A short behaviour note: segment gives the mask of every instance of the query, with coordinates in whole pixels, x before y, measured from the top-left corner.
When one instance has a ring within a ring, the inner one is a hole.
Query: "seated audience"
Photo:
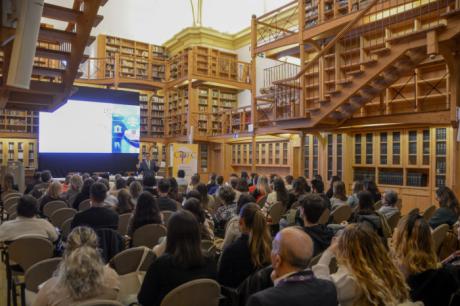
[[[92,185],[90,189],[90,193],[91,207],[84,211],[77,213],[74,217],[71,224],[71,229],[80,226],[88,226],[96,230],[97,229],[105,228],[117,230],[119,217],[116,212],[109,208],[105,207],[104,202],[107,195],[107,188],[103,183],[97,182]]]
[[[251,188],[251,187],[256,185],[257,181],[258,175],[257,173],[251,173],[250,178],[248,184],[249,184],[249,188]],[[251,189],[250,192],[252,192]]]
[[[29,194],[33,189],[36,185],[41,183],[41,172],[37,171],[35,171],[33,175],[32,180],[30,183],[28,183],[24,192],[24,194]]]
[[[184,170],[178,170],[177,174],[177,178],[176,180],[179,187],[179,190],[183,189],[182,193],[183,192],[185,192],[188,185],[188,181],[186,180],[185,175],[186,175]]]
[[[218,197],[222,201],[223,205],[217,208],[213,215],[215,225],[221,229],[225,228],[225,224],[236,214],[235,191],[229,186],[224,186],[219,189]]]
[[[324,194],[324,184],[322,180],[317,178],[313,178],[315,179],[311,180],[311,188],[312,193],[315,193],[319,195],[325,200],[326,208],[330,209],[331,211],[331,207],[330,198],[325,195],[327,194]],[[320,178],[322,177],[320,176],[316,176]]]
[[[216,279],[216,268],[214,262],[203,255],[201,248],[200,229],[199,224],[194,215],[188,211],[185,210],[174,213],[171,217],[168,222],[166,249],[164,254],[151,264],[143,281],[138,297],[139,304],[153,306],[159,306],[164,297],[172,290],[181,285],[192,280],[205,278],[212,279]]]
[[[170,182],[169,179],[161,179],[158,183],[158,196],[157,201],[160,211],[176,211],[180,205],[179,203],[169,197],[170,186]]]
[[[285,185],[287,190],[290,191],[293,189],[292,183],[293,185],[294,177],[291,175],[287,175],[285,178]]]
[[[338,303],[336,289],[332,282],[316,278],[312,271],[307,268],[313,253],[313,245],[311,239],[302,231],[296,228],[290,227],[279,232],[274,239],[271,254],[271,260],[273,268],[272,276],[275,286],[256,293],[249,297],[246,306],[277,306],[281,305],[292,306],[336,306]]]
[[[304,177],[298,177],[293,181],[292,188],[290,191],[290,193],[294,195],[296,199],[300,198],[303,195],[310,193],[311,189],[307,181]]]
[[[118,204],[117,203],[116,209],[117,213],[121,215],[122,214],[130,213],[134,210],[134,206],[131,194],[125,189],[123,189],[118,192],[117,200]]]
[[[240,216],[240,226],[241,236],[234,242],[224,249],[220,261],[220,265],[218,271],[218,280],[222,285],[234,288],[238,287],[247,277],[256,271],[266,266],[270,263],[270,258],[271,238],[267,224],[264,216],[256,204],[247,204],[241,209]]]
[[[208,192],[209,195],[213,195],[219,187],[216,180],[217,180],[217,175],[214,173],[210,176],[210,180],[208,184],[206,185]]]
[[[252,193],[253,196],[256,200],[256,202],[259,202],[262,198],[267,196],[271,193],[271,189],[269,185],[268,178],[265,176],[259,176],[257,180],[257,184],[255,189]]]
[[[58,239],[58,234],[55,227],[48,221],[37,217],[38,209],[37,200],[30,195],[24,195],[19,200],[16,208],[17,216],[14,220],[6,221],[0,225],[0,241],[14,241],[22,236],[33,235],[37,235],[48,239],[54,242]]]
[[[396,305],[406,302],[409,297],[408,289],[402,274],[393,263],[386,248],[374,231],[361,224],[352,224],[347,226],[344,230],[338,232],[338,237],[334,239],[331,245],[322,255],[317,265],[313,266],[313,271],[316,277],[334,282],[337,290],[338,303],[342,306],[363,305]],[[337,272],[331,274],[330,267],[331,259],[335,256],[337,258],[338,266]]]
[[[183,206],[183,209],[190,211],[197,219],[199,223],[200,231],[200,235],[202,240],[214,240],[214,234],[211,228],[213,226],[212,221],[207,217],[206,212],[203,208],[199,200],[193,198],[189,198],[191,199],[186,200]]]
[[[267,214],[275,203],[280,202],[284,208],[284,210],[287,210],[289,205],[289,195],[285,187],[284,182],[282,179],[278,177],[274,179],[273,186],[273,190],[268,196],[264,206],[262,209],[263,213]]]
[[[64,182],[62,185],[62,193],[66,193],[68,190],[70,183],[71,175],[66,175]]]
[[[352,187],[352,195],[349,196],[347,200],[347,204],[350,205],[351,208],[354,209],[357,207],[359,202],[358,197],[358,193],[364,190],[364,186],[362,182],[360,181],[354,181]]]
[[[13,193],[17,193],[18,191],[18,187],[15,185],[14,180],[14,176],[10,173],[6,173],[4,176],[3,183],[1,187],[1,199],[4,200],[7,195]]]
[[[70,178],[69,186],[67,191],[63,196],[65,200],[71,208],[72,206],[73,208],[73,204],[77,197],[83,185],[83,181],[80,175],[76,174]]]
[[[40,201],[39,208],[40,213],[43,214],[43,210],[46,204],[50,202],[57,201],[63,201],[62,194],[62,186],[60,182],[58,181],[54,181],[50,183],[46,192]]]
[[[132,236],[137,229],[145,225],[150,224],[163,224],[161,213],[156,200],[152,194],[148,192],[143,192],[139,197],[133,216],[130,221],[128,229],[128,236]]]
[[[215,210],[215,202],[214,197],[208,194],[208,190],[205,184],[201,183],[199,183],[196,187],[196,189],[194,189],[200,193],[200,201],[202,206],[205,211],[211,211],[211,212]]]
[[[334,184],[337,182],[341,181],[340,177],[335,175],[336,176],[332,176],[330,180],[330,183],[328,191],[327,190],[326,195],[330,200],[333,196],[333,192]]]
[[[309,235],[313,242],[313,257],[321,253],[328,248],[334,235],[333,231],[324,224],[319,224],[318,222],[321,216],[326,209],[323,198],[316,194],[308,194],[304,196],[299,200],[301,213],[304,225],[303,227],[305,232]]]
[[[363,184],[364,186],[364,190],[369,192],[371,193],[373,202],[375,203],[381,200],[381,194],[376,184],[373,180],[365,180]]]
[[[415,301],[422,301],[425,306],[448,306],[452,294],[460,288],[454,276],[447,268],[443,268],[439,262],[435,252],[430,227],[423,217],[418,214],[411,214],[401,219],[394,233],[393,246],[394,257],[397,265],[403,273],[410,288],[410,296]]]
[[[131,195],[133,204],[136,205],[137,203],[138,198],[143,191],[142,186],[138,181],[133,181],[129,186],[129,192]]]
[[[152,175],[148,175],[143,177],[143,182],[142,180],[143,187],[143,191],[145,191],[150,192],[152,195],[156,196],[157,195],[157,191],[155,187],[157,182],[156,183],[156,178]]]
[[[31,195],[38,199],[39,198],[45,193],[48,188],[50,183],[51,183],[52,177],[51,172],[48,170],[44,170],[46,171],[41,172],[40,176],[41,180],[41,183],[35,185],[31,192],[30,193]]]
[[[240,192],[240,196],[242,194],[249,194],[249,190],[248,181],[246,179],[242,178],[240,178],[237,183],[236,190]]]
[[[200,183],[200,175],[197,173],[195,173],[191,178],[190,183],[187,187],[187,192],[192,191],[190,190],[195,190],[197,185]]]
[[[89,178],[83,181],[83,185],[80,192],[77,195],[73,203],[72,207],[77,210],[79,209],[79,207],[80,203],[90,198],[90,190],[91,186],[95,183],[93,179]]]
[[[54,276],[43,284],[37,295],[34,306],[52,306],[77,305],[86,301],[94,299],[116,300],[118,295],[120,283],[118,274],[112,269],[104,264],[98,249],[98,238],[95,232],[91,228],[85,227],[76,227],[69,235],[67,239],[65,251],[61,262]]]
[[[225,229],[225,234],[222,249],[225,249],[229,245],[240,237],[241,233],[239,223],[240,217],[240,213],[243,206],[249,203],[255,203],[254,197],[250,195],[241,195],[237,203],[237,208],[236,215],[231,219],[227,223]]]
[[[439,204],[439,208],[435,212],[429,221],[430,226],[433,229],[442,224],[447,224],[450,226],[457,222],[460,210],[459,205],[458,199],[450,188],[444,186],[437,189],[436,194],[436,198]]]
[[[385,191],[382,197],[382,207],[377,211],[382,214],[388,219],[395,215],[396,214],[400,214],[400,210],[397,206],[398,200],[398,195],[395,191],[391,190],[387,190],[389,191]]]
[[[121,177],[116,180],[115,185],[114,185],[112,190],[109,189],[109,194],[114,195],[112,196],[117,197],[119,191],[125,189],[127,189],[127,184],[125,179]]]
[[[241,193],[241,192],[237,190],[237,186],[238,186],[239,179],[237,175],[231,175],[229,180],[229,184],[234,191],[235,193],[235,201],[238,201],[239,197]]]
[[[337,181],[333,183],[333,193],[331,198],[330,199],[331,206],[332,210],[333,210],[340,206],[347,205],[347,200],[345,184],[341,181]]]
[[[224,184],[224,177],[222,176],[217,176],[216,181],[217,187],[213,195],[217,195],[219,190]]]
[[[107,190],[108,190],[104,201],[104,205],[115,210],[118,204],[118,200],[116,196],[112,194],[110,185],[109,180],[104,178],[101,178],[96,181],[105,185]]]

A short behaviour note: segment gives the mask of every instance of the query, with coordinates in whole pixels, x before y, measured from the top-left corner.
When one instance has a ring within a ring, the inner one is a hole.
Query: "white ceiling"
[[[189,0],[109,0],[107,4],[98,12],[104,16],[104,20],[91,34],[106,34],[138,40],[156,44],[162,44],[182,29],[192,25],[192,12]],[[203,0],[203,25],[223,32],[234,33],[250,26],[250,19],[253,14],[260,15],[293,0]],[[71,7],[74,0],[45,0],[45,2]],[[61,28],[63,24],[48,20],[44,22],[52,23]]]

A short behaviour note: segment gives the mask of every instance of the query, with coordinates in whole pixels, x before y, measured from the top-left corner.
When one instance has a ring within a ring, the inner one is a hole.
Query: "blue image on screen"
[[[140,124],[139,107],[121,106],[122,105],[116,107],[112,114],[112,153],[139,153],[140,131]]]

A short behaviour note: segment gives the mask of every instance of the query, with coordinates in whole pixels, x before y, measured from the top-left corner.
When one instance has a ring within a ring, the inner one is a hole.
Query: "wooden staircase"
[[[81,74],[78,70],[81,63],[89,58],[84,53],[85,48],[95,42],[95,37],[90,35],[91,30],[103,20],[103,16],[97,14],[99,7],[104,5],[108,0],[74,0],[72,8],[45,3],[43,10],[42,17],[68,23],[65,29],[59,29],[44,25],[40,27],[37,47],[35,53],[36,57],[32,73],[32,81],[28,90],[9,87],[6,84],[10,56],[14,39],[3,41],[3,62],[1,66],[0,108],[32,110],[41,111],[53,111],[65,103],[74,89],[73,85],[74,81]],[[13,38],[14,38],[14,29],[10,29]]]
[[[460,20],[456,14],[451,14],[452,18],[447,17],[445,24],[439,24],[433,27],[414,32],[404,36],[394,38],[388,41],[388,47],[373,50],[373,59],[360,65],[361,69],[348,72],[345,80],[336,83],[336,90],[329,92],[325,99],[311,106],[306,103],[305,112],[299,116],[288,120],[277,117],[274,125],[280,128],[293,130],[329,126],[336,126],[348,119],[359,109],[379,95],[387,88],[398,80],[400,76],[414,69],[421,62],[428,57],[427,52],[427,33],[435,31],[439,45],[460,35]],[[278,96],[275,89],[274,99],[277,106],[282,97]],[[298,104],[303,101],[294,101]],[[284,85],[276,85],[283,87]]]

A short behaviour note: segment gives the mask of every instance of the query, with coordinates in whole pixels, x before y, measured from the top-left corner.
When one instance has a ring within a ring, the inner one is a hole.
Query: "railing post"
[[[118,86],[120,77],[121,70],[120,69],[121,62],[120,61],[120,57],[119,53],[115,53],[114,73],[114,86],[117,90]]]
[[[300,55],[300,59],[301,71],[305,64],[305,50],[304,37],[305,15],[305,0],[299,0],[299,33]],[[299,117],[305,117],[305,95],[306,97],[305,88],[306,87],[305,80],[306,80],[303,74],[300,79],[299,108]]]
[[[257,20],[255,15],[253,15],[251,21],[251,59],[252,57],[251,66],[251,80],[252,84],[251,89],[251,96],[252,100],[251,107],[251,122],[253,126],[253,138],[255,137],[257,126],[257,100],[256,96],[257,94],[257,86],[256,63],[257,55],[256,51],[257,45]],[[252,170],[255,171],[255,167],[253,165]],[[253,150],[254,153],[254,147]]]

